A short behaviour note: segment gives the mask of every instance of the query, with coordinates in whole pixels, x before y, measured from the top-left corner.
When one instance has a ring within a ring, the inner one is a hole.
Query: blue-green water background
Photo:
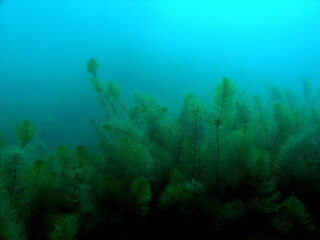
[[[296,94],[301,94],[301,78],[309,78],[314,88],[318,90],[320,78],[320,0],[290,1],[160,1],[58,0],[0,0],[0,130],[5,133],[9,141],[13,141],[15,124],[19,121],[26,119],[34,121],[37,125],[39,142],[45,141],[50,147],[60,143],[75,145],[80,143],[95,146],[96,136],[93,128],[88,121],[93,118],[102,120],[101,110],[88,80],[84,65],[88,58],[95,57],[100,63],[99,77],[105,81],[114,80],[122,87],[124,96],[129,104],[133,91],[151,92],[174,113],[178,111],[185,94],[190,91],[196,93],[204,103],[210,105],[213,89],[224,75],[230,78],[236,83],[239,91],[246,91],[249,95],[255,93],[263,94],[265,81],[293,90]]]

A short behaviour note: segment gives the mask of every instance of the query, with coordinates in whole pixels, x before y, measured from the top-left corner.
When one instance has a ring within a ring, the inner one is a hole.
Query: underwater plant
[[[215,88],[213,96],[213,105],[212,103],[213,111],[213,116],[211,116],[212,120],[210,120],[212,123],[213,133],[215,136],[215,144],[216,148],[215,157],[215,187],[218,188],[220,177],[220,165],[223,160],[222,158],[224,155],[222,151],[222,147],[225,143],[225,139],[231,132],[232,127],[231,126],[233,122],[234,118],[235,108],[235,96],[236,90],[233,82],[229,78],[224,77],[219,85]]]
[[[20,143],[22,148],[25,147],[26,144],[30,142],[33,137],[34,137],[36,133],[35,124],[27,120],[26,120],[19,123],[18,124],[16,128],[16,138]]]
[[[103,88],[102,84],[99,80],[97,76],[97,72],[99,68],[99,64],[98,63],[94,58],[90,58],[86,63],[86,68],[87,72],[91,74],[91,76],[89,79],[92,85],[94,90],[98,93],[98,100],[101,104],[107,116],[107,119],[111,118],[110,117],[109,110],[107,106],[106,100],[103,95]]]

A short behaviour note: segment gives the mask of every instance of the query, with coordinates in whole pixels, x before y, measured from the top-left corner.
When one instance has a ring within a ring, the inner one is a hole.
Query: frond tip
[[[94,75],[95,75],[99,67],[99,63],[95,59],[91,57],[86,63],[86,71],[91,74]]]
[[[16,139],[20,142],[22,147],[25,147],[26,144],[30,142],[30,140],[34,137],[36,133],[36,129],[34,123],[33,123],[30,121],[26,120],[19,123],[18,124],[16,128]]]
[[[216,125],[217,124],[221,124],[226,119],[228,119],[228,116],[233,112],[235,105],[235,95],[236,89],[233,82],[229,79],[225,77],[224,77],[219,85],[215,88],[213,98],[213,108],[215,112]]]

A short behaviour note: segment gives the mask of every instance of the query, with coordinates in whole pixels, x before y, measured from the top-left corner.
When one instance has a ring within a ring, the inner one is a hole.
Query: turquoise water
[[[319,88],[320,68],[320,1],[112,1],[102,0],[86,1],[2,0],[0,4],[0,108],[2,112],[0,122],[10,139],[12,135],[11,129],[19,121],[26,118],[35,121],[43,131],[42,137],[54,145],[61,140],[69,143],[78,142],[87,143],[93,140],[80,129],[86,128],[89,117],[97,117],[99,108],[87,78],[84,65],[88,58],[93,57],[99,60],[101,67],[99,75],[105,81],[114,80],[123,88],[123,93],[130,102],[133,91],[152,92],[164,104],[170,106],[172,112],[177,112],[185,94],[192,91],[206,104],[210,104],[213,89],[223,76],[227,76],[236,82],[239,89],[251,93],[263,93],[265,82],[278,85],[282,88],[288,88],[300,95],[302,78],[309,78],[314,88]],[[77,135],[76,139],[70,139],[70,135]]]
[[[292,240],[320,240],[320,1],[257,1],[209,1],[61,0],[0,0],[0,240],[198,239]]]

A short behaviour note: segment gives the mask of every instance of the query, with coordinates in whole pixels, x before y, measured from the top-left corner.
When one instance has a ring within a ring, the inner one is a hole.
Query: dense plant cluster
[[[36,239],[126,239],[137,237],[144,239],[166,238],[223,239],[319,239],[320,213],[318,209],[320,198],[320,141],[319,100],[307,80],[303,81],[304,101],[298,100],[292,92],[272,86],[267,87],[270,98],[267,102],[256,94],[251,101],[245,94],[240,94],[231,80],[224,77],[214,90],[211,107],[207,107],[199,101],[196,95],[189,93],[185,96],[180,112],[176,117],[169,117],[167,108],[161,105],[153,95],[134,93],[134,105],[129,107],[122,98],[120,87],[114,82],[104,82],[98,78],[99,64],[92,57],[85,66],[90,75],[89,79],[97,95],[106,119],[102,124],[91,120],[100,140],[100,152],[95,152],[83,145],[73,149],[65,145],[58,145],[54,152],[40,154],[32,140],[36,133],[35,125],[29,121],[20,122],[16,129],[17,145],[8,145],[0,133],[0,202],[0,240]]]

